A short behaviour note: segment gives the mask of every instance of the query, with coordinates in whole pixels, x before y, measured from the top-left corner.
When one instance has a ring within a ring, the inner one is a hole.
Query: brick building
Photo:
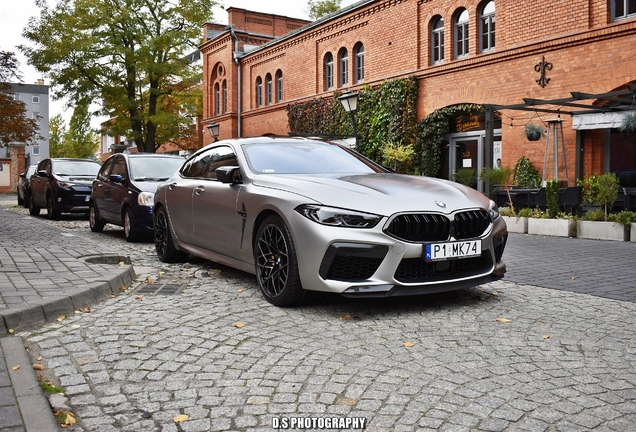
[[[489,140],[483,119],[464,131],[447,135],[441,177],[449,177],[460,167],[482,168],[502,158],[504,165],[513,166],[520,156],[528,156],[540,171],[554,160],[554,150],[543,141],[529,142],[523,132],[526,123],[553,124],[552,135],[557,137],[561,173],[567,164],[570,185],[584,174],[636,167],[635,136],[617,132],[621,120],[636,92],[636,66],[636,5],[630,0],[576,0],[561,2],[494,0],[362,0],[314,22],[232,8],[228,8],[228,26],[206,23],[202,50],[204,67],[203,126],[213,122],[220,124],[220,138],[288,133],[286,105],[316,98],[331,98],[335,91],[358,90],[365,84],[376,86],[386,80],[416,76],[419,84],[418,119],[438,109],[464,103],[495,106],[496,118]],[[571,94],[588,96],[576,102]],[[211,136],[205,136],[204,143],[212,142]]]

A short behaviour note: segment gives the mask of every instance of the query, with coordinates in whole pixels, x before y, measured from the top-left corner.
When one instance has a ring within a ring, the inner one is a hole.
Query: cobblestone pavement
[[[422,297],[358,301],[327,295],[302,308],[276,308],[263,300],[252,276],[197,259],[185,265],[161,265],[150,243],[127,244],[119,227],[98,234],[90,233],[87,220],[69,219],[53,223],[78,235],[97,236],[106,247],[119,248],[129,255],[140,277],[126,291],[85,311],[29,332],[20,333],[32,356],[45,365],[44,375],[65,388],[68,402],[79,422],[70,431],[144,431],[273,430],[273,422],[281,418],[340,417],[365,417],[367,431],[464,430],[493,431],[541,431],[632,430],[636,420],[636,303],[515,283],[507,279],[468,290]],[[188,415],[186,422],[175,423],[175,415]]]

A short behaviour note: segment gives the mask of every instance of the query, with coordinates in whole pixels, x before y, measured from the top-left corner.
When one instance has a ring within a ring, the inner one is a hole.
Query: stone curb
[[[66,295],[46,298],[20,308],[5,309],[0,311],[0,337],[9,334],[9,328],[16,331],[25,330],[55,320],[61,315],[71,313],[77,309],[89,307],[108,298],[113,294],[119,293],[119,286],[128,286],[135,279],[136,275],[132,265],[120,265],[114,270],[112,276],[109,280],[93,282],[77,288],[71,291]]]

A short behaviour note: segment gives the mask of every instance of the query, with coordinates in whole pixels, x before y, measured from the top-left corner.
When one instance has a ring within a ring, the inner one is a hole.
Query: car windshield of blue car
[[[269,174],[308,174],[331,173],[375,173],[387,172],[370,161],[356,155],[337,145],[317,142],[283,142],[271,144],[246,144],[242,146],[251,170],[256,173]]]
[[[97,162],[83,161],[55,161],[53,167],[55,175],[66,176],[80,176],[95,177],[97,174],[101,166]]]
[[[160,157],[152,156],[150,157],[131,157],[129,160],[131,178],[135,181],[144,182],[142,181],[155,182],[160,182],[168,179],[180,168],[184,161],[184,158],[174,157]]]

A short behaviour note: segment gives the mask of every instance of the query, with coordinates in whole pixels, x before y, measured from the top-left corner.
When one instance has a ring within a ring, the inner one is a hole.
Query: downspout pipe
[[[234,30],[234,23],[230,27],[230,32],[235,45],[233,55],[233,60],[237,67],[237,79],[238,77],[237,94],[238,99],[237,106],[237,137],[240,138],[242,137],[242,107],[241,103],[242,99],[242,75],[241,64],[239,58],[239,42]]]

